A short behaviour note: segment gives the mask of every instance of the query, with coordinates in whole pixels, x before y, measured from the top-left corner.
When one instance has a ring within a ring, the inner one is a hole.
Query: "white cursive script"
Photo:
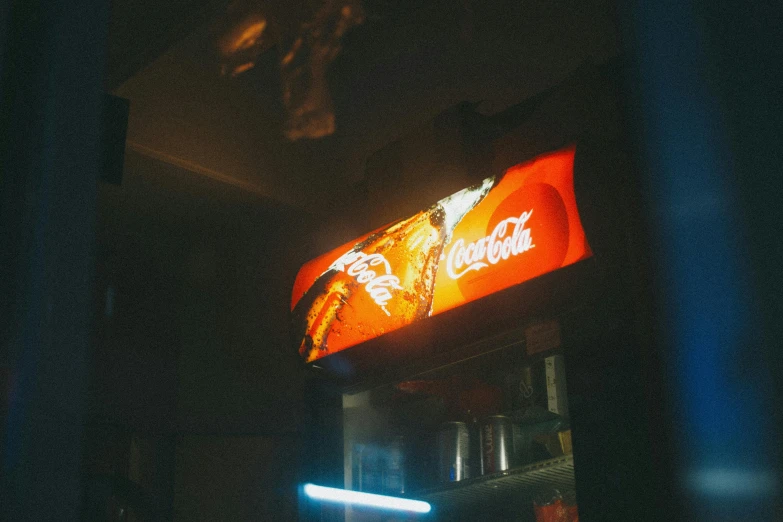
[[[330,269],[342,271],[355,278],[358,283],[365,284],[364,288],[375,302],[387,315],[391,315],[385,306],[392,297],[391,289],[402,289],[399,278],[393,274],[389,263],[381,253],[369,254],[351,251],[338,258],[330,267]],[[386,272],[380,274],[376,270]],[[370,267],[377,267],[375,270]]]
[[[531,230],[524,227],[532,215],[533,209],[522,213],[519,217],[511,217],[499,222],[490,235],[471,243],[466,246],[463,239],[457,240],[449,252],[447,260],[447,272],[452,279],[457,279],[471,271],[476,271],[527,251],[536,246],[532,243]],[[514,225],[512,233],[507,235],[511,229],[510,225]]]

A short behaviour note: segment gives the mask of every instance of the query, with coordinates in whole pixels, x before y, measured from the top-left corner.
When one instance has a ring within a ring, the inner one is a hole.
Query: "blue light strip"
[[[305,494],[311,499],[344,504],[357,505],[382,509],[420,513],[429,513],[431,510],[431,506],[428,502],[403,498],[360,492],[342,489],[319,486],[312,484],[305,484],[303,489]]]

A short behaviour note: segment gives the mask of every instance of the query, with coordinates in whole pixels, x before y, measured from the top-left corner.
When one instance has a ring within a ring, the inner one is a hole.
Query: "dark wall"
[[[244,195],[210,181],[202,181],[175,167],[130,152],[126,166],[126,180],[121,187],[101,187],[99,286],[97,300],[103,310],[96,359],[106,358],[106,364],[96,364],[96,385],[109,384],[114,390],[99,393],[101,408],[109,407],[137,427],[152,430],[181,430],[205,432],[284,432],[296,426],[289,410],[297,403],[298,364],[287,348],[288,293],[295,269],[296,246],[304,221],[302,214]],[[107,292],[113,293],[112,302],[107,311]]]
[[[93,355],[90,413],[91,437],[86,454],[89,473],[124,473],[136,461],[137,477],[154,477],[141,487],[159,512],[183,520],[211,520],[209,515],[193,518],[194,509],[208,513],[231,506],[239,520],[257,518],[268,509],[278,511],[282,502],[292,502],[292,475],[278,477],[278,471],[298,444],[303,415],[303,373],[294,352],[288,349],[288,298],[295,272],[301,261],[301,236],[308,219],[304,214],[129,151],[122,186],[100,185],[96,306],[97,322]],[[241,459],[249,443],[246,467],[206,465],[203,460],[213,446],[225,447],[233,459]],[[235,484],[248,482],[241,501],[222,488],[205,497],[200,488],[220,484]],[[132,438],[149,442],[132,446]],[[245,512],[241,506],[248,502],[254,507]],[[125,446],[125,452],[105,449]]]
[[[296,505],[291,486],[296,481],[297,467],[298,442],[295,438],[287,439],[242,436],[234,437],[200,436],[189,436],[183,438],[177,449],[176,489],[175,494],[175,519],[185,521],[223,521],[294,520],[296,516]]]

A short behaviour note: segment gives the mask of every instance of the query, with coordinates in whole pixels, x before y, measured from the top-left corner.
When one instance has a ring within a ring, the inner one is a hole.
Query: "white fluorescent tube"
[[[336,503],[358,505],[392,510],[413,512],[418,513],[429,513],[431,510],[431,506],[428,502],[403,498],[368,493],[335,488],[319,486],[312,484],[305,484],[303,489],[305,494],[312,499]]]

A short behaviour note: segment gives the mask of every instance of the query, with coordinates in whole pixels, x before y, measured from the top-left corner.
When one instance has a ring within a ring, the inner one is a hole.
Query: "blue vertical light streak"
[[[672,401],[675,406],[674,431],[684,486],[690,497],[731,503],[733,498],[755,499],[759,508],[778,488],[770,455],[763,450],[769,438],[769,402],[766,370],[756,350],[760,339],[753,289],[747,274],[742,221],[736,201],[730,146],[723,133],[719,101],[707,81],[707,64],[692,2],[672,2],[665,5],[636,3],[636,40],[642,92],[643,134],[646,147],[652,235],[658,246],[657,257],[660,297],[668,338],[658,344],[668,346]]]

